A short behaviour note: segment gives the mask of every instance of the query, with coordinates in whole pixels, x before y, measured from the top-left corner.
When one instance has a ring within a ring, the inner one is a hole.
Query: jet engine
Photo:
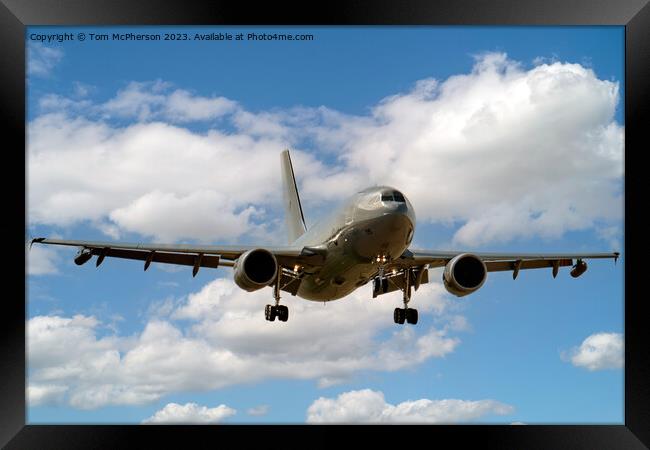
[[[267,250],[263,249],[253,249],[244,253],[235,261],[234,268],[234,282],[241,288],[249,292],[255,291],[271,284],[275,279],[278,272],[278,264],[274,255]]]
[[[579,261],[575,264],[570,272],[570,275],[575,278],[576,278],[583,274],[587,269],[587,263],[581,260],[577,260]]]
[[[478,256],[467,253],[458,255],[450,260],[445,267],[443,274],[443,279],[444,285],[448,292],[459,297],[465,296],[478,290],[484,283],[487,277],[487,268],[484,262]]]
[[[90,249],[84,248],[80,248],[77,254],[74,259],[75,264],[79,265],[83,265],[85,263],[92,257],[92,253]]]

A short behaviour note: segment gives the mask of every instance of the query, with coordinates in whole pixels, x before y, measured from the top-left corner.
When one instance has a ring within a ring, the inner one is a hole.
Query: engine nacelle
[[[484,283],[487,277],[487,268],[484,262],[478,256],[467,253],[458,255],[450,260],[445,267],[443,274],[443,279],[444,285],[448,292],[459,297],[465,296],[478,290]]]
[[[587,269],[587,263],[581,260],[579,260],[570,272],[570,275],[575,278],[576,278],[583,274]]]
[[[92,252],[90,249],[84,248],[80,248],[74,259],[75,264],[80,265],[82,265],[88,261],[92,256]]]
[[[258,290],[271,284],[275,279],[278,272],[278,264],[274,255],[267,250],[263,249],[254,249],[248,251],[243,254],[235,261],[234,268],[234,282],[241,288],[250,292]]]

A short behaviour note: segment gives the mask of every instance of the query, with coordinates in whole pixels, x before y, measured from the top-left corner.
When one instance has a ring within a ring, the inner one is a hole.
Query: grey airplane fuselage
[[[318,271],[304,276],[297,294],[302,298],[315,301],[328,301],[342,298],[366,283],[378,273],[383,257],[386,262],[401,255],[411,242],[415,228],[415,214],[411,203],[396,189],[386,186],[367,188],[349,198],[342,207],[307,231],[292,244],[298,246],[317,246],[326,248],[325,262]]]

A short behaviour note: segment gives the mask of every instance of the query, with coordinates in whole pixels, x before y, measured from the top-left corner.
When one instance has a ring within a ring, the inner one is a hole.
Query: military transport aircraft
[[[524,269],[551,268],[553,277],[557,276],[560,267],[572,265],[571,276],[578,277],[587,270],[586,258],[618,258],[619,253],[561,253],[551,254],[529,253],[489,253],[454,251],[436,251],[409,249],[415,230],[415,214],[411,203],[400,191],[388,186],[370,187],[355,194],[330,216],[307,230],[288,149],[281,152],[284,204],[290,245],[278,247],[256,246],[220,246],[103,242],[35,238],[30,242],[80,247],[74,260],[77,265],[83,265],[95,254],[97,267],[108,257],[143,260],[145,272],[152,262],[192,266],[194,277],[201,267],[217,268],[221,266],[233,267],[235,284],[249,292],[272,286],[275,305],[265,305],[265,320],[288,321],[288,308],[280,303],[280,292],[284,291],[308,300],[326,302],[342,298],[372,280],[372,297],[398,290],[402,290],[404,307],[394,309],[394,323],[418,323],[418,310],[409,307],[412,290],[429,281],[428,268],[444,267],[442,281],[449,292],[459,297],[473,293],[485,283],[489,271],[512,271],[513,280]]]

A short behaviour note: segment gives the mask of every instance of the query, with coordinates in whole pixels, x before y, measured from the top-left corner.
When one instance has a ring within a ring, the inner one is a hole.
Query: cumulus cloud
[[[31,223],[65,226],[87,220],[99,224],[98,228],[112,236],[126,230],[166,239],[232,239],[259,228],[253,221],[256,214],[260,223],[264,215],[264,203],[279,202],[277,194],[280,190],[279,172],[268,168],[279,166],[278,149],[283,147],[282,143],[270,140],[256,141],[223,135],[213,130],[206,136],[196,135],[187,130],[160,123],[136,125],[118,130],[80,118],[69,121],[64,115],[53,114],[42,116],[31,124],[28,201]],[[256,164],[248,164],[250,151],[255,154]]]
[[[27,387],[27,399],[30,406],[36,406],[53,404],[57,404],[63,401],[63,397],[68,388],[66,385],[46,384],[32,384]]]
[[[125,118],[133,118],[143,121],[162,118],[174,122],[185,122],[215,119],[235,110],[238,103],[223,97],[204,97],[196,96],[186,90],[180,89],[170,91],[171,84],[159,80],[155,82],[130,82],[128,86],[117,93],[116,97],[97,107],[97,112],[102,113],[109,117],[113,115]]]
[[[313,380],[323,387],[333,380],[349,379],[367,371],[396,371],[416,366],[433,358],[440,358],[454,351],[460,342],[459,338],[448,334],[448,330],[425,326],[427,315],[433,315],[442,322],[452,309],[439,283],[421,286],[416,301],[422,321],[419,327],[394,327],[391,310],[402,302],[396,293],[383,295],[381,301],[371,300],[369,290],[360,290],[342,301],[324,305],[317,303],[284,299],[292,311],[288,323],[266,322],[262,310],[270,298],[270,291],[247,293],[237,288],[231,280],[217,279],[199,291],[164,307],[155,306],[156,314],[149,318],[143,331],[132,336],[100,335],[100,323],[96,318],[80,315],[70,318],[54,316],[37,316],[28,321],[28,359],[30,370],[29,384],[66,386],[65,401],[76,408],[95,408],[107,405],[128,405],[152,402],[172,392],[210,390],[275,378]]]
[[[247,414],[253,416],[262,416],[267,415],[270,409],[269,405],[260,405],[255,407],[254,407],[247,410]]]
[[[324,106],[251,112],[230,98],[204,96],[174,87],[163,81],[131,83],[103,104],[57,97],[42,104],[42,113],[29,123],[29,220],[38,223],[63,226],[86,220],[113,225],[112,234],[122,230],[169,239],[199,238],[205,240],[238,239],[255,230],[256,223],[268,222],[280,205],[279,152],[289,145],[305,206],[319,209],[369,184],[396,185],[412,200],[420,221],[457,225],[453,240],[456,245],[473,247],[535,237],[554,239],[569,231],[592,230],[610,246],[621,242],[623,156],[623,128],[613,117],[619,101],[619,83],[598,78],[592,69],[573,63],[540,60],[530,69],[500,53],[477,55],[473,70],[441,80],[429,79],[415,80],[412,90],[387,96],[362,116],[345,114]],[[207,132],[184,128],[184,123],[211,121]]]
[[[382,392],[366,389],[342,393],[335,399],[322,397],[313,402],[307,410],[307,423],[350,423],[445,423],[449,424],[472,421],[488,415],[508,415],[514,412],[514,407],[492,400],[483,400],[473,401],[453,399],[435,400],[423,399],[412,401],[407,401],[394,405],[386,402]]]
[[[252,216],[257,212],[255,208],[249,207],[241,211],[236,211],[237,205],[232,205],[226,195],[212,190],[201,190],[180,198],[173,194],[154,191],[145,194],[124,207],[113,210],[110,214],[111,220],[124,230],[137,232],[149,236],[154,236],[161,240],[173,240],[178,236],[186,236],[202,240],[210,240],[218,231],[218,236],[223,240],[229,241],[241,235],[242,231],[252,227]],[[217,214],[219,208],[226,209],[227,213]]]
[[[201,406],[195,403],[187,403],[183,405],[175,403],[168,403],[165,407],[155,413],[150,417],[144,420],[142,424],[213,424],[221,422],[225,419],[236,414],[235,410],[223,404],[213,408],[209,408],[205,406]]]
[[[29,75],[41,77],[46,77],[50,75],[53,68],[62,60],[64,53],[61,49],[47,46],[41,43],[35,42],[30,42],[27,46],[27,72]]]
[[[568,360],[575,366],[585,368],[591,371],[622,368],[624,365],[624,346],[623,335],[619,333],[595,333],[586,338],[579,347],[575,347],[568,352],[562,354],[563,359]]]
[[[26,245],[26,273],[30,275],[40,275],[55,274],[60,273],[57,266],[58,258],[57,250],[53,248],[36,245],[29,249],[29,242]]]

